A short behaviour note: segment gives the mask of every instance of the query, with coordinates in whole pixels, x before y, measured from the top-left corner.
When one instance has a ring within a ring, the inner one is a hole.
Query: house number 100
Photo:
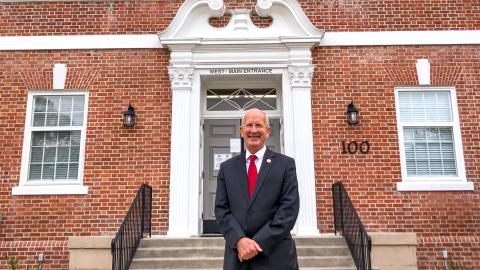
[[[361,152],[359,153],[366,154],[368,153],[370,149],[370,145],[368,141],[364,141],[360,143],[359,143],[356,141],[352,141],[347,143],[346,141],[342,141],[342,154],[346,154],[347,153],[352,154],[356,154],[357,150]]]

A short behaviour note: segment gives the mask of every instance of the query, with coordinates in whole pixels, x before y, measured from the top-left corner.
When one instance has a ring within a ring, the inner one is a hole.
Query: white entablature
[[[319,43],[324,34],[324,31],[317,29],[309,20],[301,8],[296,0],[258,0],[255,8],[258,14],[263,17],[271,16],[273,20],[272,24],[268,27],[264,28],[260,28],[254,25],[250,17],[251,11],[246,9],[236,9],[231,11],[231,18],[229,22],[225,27],[219,28],[214,27],[209,24],[209,18],[222,16],[229,7],[225,7],[222,0],[187,0],[181,7],[169,27],[158,35],[162,44],[168,46],[175,44],[226,44],[265,43],[308,42],[315,46]]]

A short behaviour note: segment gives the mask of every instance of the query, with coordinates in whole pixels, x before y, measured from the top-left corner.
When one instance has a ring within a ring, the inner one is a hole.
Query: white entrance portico
[[[324,33],[313,26],[295,0],[258,0],[255,9],[260,16],[270,16],[274,20],[269,27],[259,28],[252,23],[249,9],[232,9],[229,24],[222,28],[215,28],[208,23],[211,16],[222,16],[226,10],[222,0],[187,0],[181,7],[169,27],[158,36],[162,45],[168,47],[171,52],[169,71],[172,90],[172,122],[169,221],[168,236],[177,236],[182,237],[199,235],[201,231],[201,204],[202,196],[200,151],[201,107],[201,76],[210,76],[230,74],[275,74],[282,76],[282,105],[284,153],[295,158],[296,162],[301,204],[299,216],[294,231],[296,235],[318,235],[316,209],[311,104],[311,80],[314,69],[311,57],[311,49],[319,43]]]

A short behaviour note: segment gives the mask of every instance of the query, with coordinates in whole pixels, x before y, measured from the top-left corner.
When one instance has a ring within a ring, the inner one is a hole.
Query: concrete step
[[[152,258],[183,257],[187,254],[193,257],[223,257],[224,250],[224,246],[211,246],[207,248],[205,247],[146,247],[138,248],[135,255],[136,258]],[[301,246],[297,247],[297,256],[349,256],[350,252],[347,247],[337,246]]]
[[[223,265],[224,239],[220,237],[211,237],[177,238],[156,237],[142,240],[133,260],[130,269],[137,270],[155,269],[184,270],[221,270]],[[300,270],[355,270],[355,266],[345,241],[342,237],[331,235],[322,235],[319,237],[295,237],[299,262]]]
[[[196,237],[188,238],[172,238],[156,237],[154,238],[150,238],[142,239],[140,243],[139,248],[155,247],[208,247],[217,246],[222,247],[225,245],[225,241],[223,238],[217,237],[200,238]]]
[[[300,267],[299,270],[356,270],[356,267],[317,267],[313,268],[309,267],[305,268],[306,267]],[[198,268],[179,268],[173,269],[174,268],[168,270],[198,270]],[[223,268],[204,268],[201,270],[223,270]],[[151,269],[134,269],[137,270],[153,270]]]
[[[351,257],[349,256],[313,256],[305,257],[299,256],[298,259],[299,263],[299,267],[353,267],[355,266],[353,261]]]
[[[346,242],[344,238],[340,236],[337,236],[328,234],[326,235],[321,235],[317,237],[294,237],[297,247],[302,246],[346,246]]]
[[[195,268],[199,269],[210,268],[221,268],[223,265],[223,258],[219,257],[196,257],[190,256],[179,259],[178,257],[172,258],[134,258],[130,269],[170,269]],[[354,267],[353,262],[349,256],[333,256],[323,257],[315,256],[305,257],[299,256],[298,258],[300,267],[309,267],[313,268],[324,267]]]
[[[356,270],[356,267],[332,267],[317,267],[313,268],[309,267],[305,268],[306,267],[300,267],[299,270]],[[175,269],[168,269],[171,270],[198,270],[198,268],[177,268]],[[201,270],[223,270],[223,268],[204,268]],[[151,269],[134,269],[137,270],[153,270]]]
[[[213,246],[208,248],[204,247],[158,247],[138,248],[135,255],[135,258],[164,258],[183,257],[187,254],[193,257],[223,257],[224,250],[224,246]]]
[[[155,238],[150,238],[142,239],[139,248],[147,247],[185,247],[224,246],[225,240],[221,237],[202,237],[180,238],[153,237]],[[345,246],[346,243],[343,237],[328,234],[326,235],[322,235],[318,237],[294,237],[297,247],[302,246]]]

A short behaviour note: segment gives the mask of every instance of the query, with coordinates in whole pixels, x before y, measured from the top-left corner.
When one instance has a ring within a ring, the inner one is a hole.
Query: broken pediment
[[[228,12],[224,4],[223,0],[186,0],[179,9],[176,16],[168,27],[162,32],[158,34],[160,41],[167,46],[170,44],[191,43],[199,44],[218,43],[226,44],[233,43],[253,42],[282,43],[288,40],[292,40],[296,42],[307,42],[319,43],[325,31],[316,28],[309,20],[296,0],[257,0],[255,8],[257,14],[262,17],[272,17],[272,23],[268,27],[260,28],[253,23],[250,15],[252,11],[247,9],[235,9]],[[223,27],[218,28],[210,25],[209,21],[211,17],[221,17],[226,12],[230,13],[230,21]]]

